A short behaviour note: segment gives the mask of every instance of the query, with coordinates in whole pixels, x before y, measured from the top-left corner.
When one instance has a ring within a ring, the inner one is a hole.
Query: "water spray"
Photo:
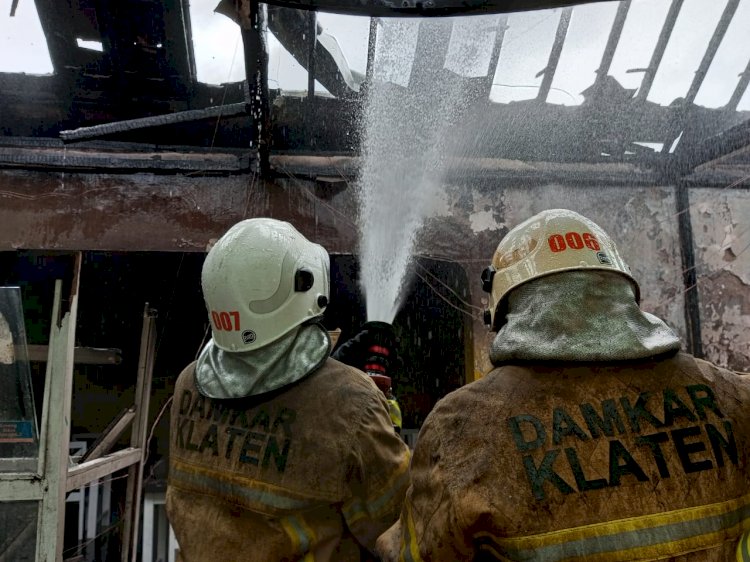
[[[375,333],[388,332],[395,344],[391,325],[401,305],[409,280],[408,273],[418,236],[441,192],[450,158],[462,155],[462,147],[457,145],[455,126],[465,109],[468,91],[464,90],[473,77],[482,76],[482,63],[486,68],[491,59],[493,41],[488,40],[486,33],[495,33],[500,21],[497,16],[477,16],[467,23],[454,22],[448,30],[444,21],[399,21],[383,18],[378,24],[371,81],[360,125],[363,131],[361,150],[362,161],[358,183],[360,242],[360,277],[365,297],[368,323]],[[374,345],[369,349],[365,370],[388,397],[392,374],[387,369],[393,358],[394,347]],[[412,66],[415,49],[420,46],[428,51],[435,63]],[[452,79],[445,80],[446,73],[451,73]]]

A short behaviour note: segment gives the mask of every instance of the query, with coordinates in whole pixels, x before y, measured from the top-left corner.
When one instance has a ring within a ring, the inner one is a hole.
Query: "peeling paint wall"
[[[253,175],[214,177],[200,175],[103,174],[15,171],[0,171],[0,250],[28,249],[138,251],[204,251],[211,240],[217,238],[238,221],[251,216],[273,216],[294,222],[306,235],[323,243],[333,251],[348,251],[357,231],[351,228],[353,214],[337,210],[313,192],[314,183],[297,179],[266,182]]]
[[[696,268],[701,320],[701,337],[706,358],[720,365],[743,371],[750,371],[750,193],[747,189],[730,191],[714,188],[695,188],[690,191],[691,211],[690,215],[693,230]]]

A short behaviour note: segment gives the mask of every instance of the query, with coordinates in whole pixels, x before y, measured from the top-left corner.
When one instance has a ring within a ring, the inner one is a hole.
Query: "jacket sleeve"
[[[390,529],[378,540],[377,551],[384,562],[404,562],[474,560],[475,550],[459,515],[459,509],[451,493],[448,478],[448,473],[441,462],[444,453],[441,449],[441,443],[436,420],[428,416],[419,435],[410,470],[410,483],[398,525]]]
[[[361,411],[361,416],[351,453],[348,478],[351,498],[342,505],[342,513],[349,529],[362,546],[373,552],[377,537],[397,521],[408,483],[408,470],[410,459],[410,450],[393,429],[385,399],[373,386],[373,390]]]

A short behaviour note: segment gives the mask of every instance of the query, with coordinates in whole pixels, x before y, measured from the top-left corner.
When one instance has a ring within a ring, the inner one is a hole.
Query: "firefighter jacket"
[[[484,378],[455,391],[440,401],[425,421],[414,452],[410,486],[399,523],[377,542],[385,560],[424,561],[516,560],[549,562],[558,560],[615,561],[637,560],[734,561],[741,535],[750,529],[750,380],[681,352],[666,359],[622,363],[505,365],[495,369]]]
[[[373,550],[376,538],[398,518],[408,480],[409,450],[393,430],[384,396],[364,373],[329,358],[323,366],[295,383],[269,393],[230,400],[211,399],[199,393],[195,383],[195,363],[187,367],[178,378],[171,412],[169,476],[167,495],[167,511],[185,562],[293,561],[359,561],[364,549]]]

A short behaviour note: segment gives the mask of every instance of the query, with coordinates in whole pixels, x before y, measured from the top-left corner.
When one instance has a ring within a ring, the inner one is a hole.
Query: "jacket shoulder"
[[[175,384],[175,389],[177,389],[186,386],[193,386],[194,383],[195,369],[197,361],[193,361],[186,366],[180,373],[177,378]]]
[[[342,363],[335,359],[329,357],[320,368],[310,377],[306,384],[315,388],[315,393],[323,400],[331,400],[336,402],[338,410],[353,408],[357,410],[361,408],[363,404],[377,400],[382,394],[368,375],[358,369]]]

